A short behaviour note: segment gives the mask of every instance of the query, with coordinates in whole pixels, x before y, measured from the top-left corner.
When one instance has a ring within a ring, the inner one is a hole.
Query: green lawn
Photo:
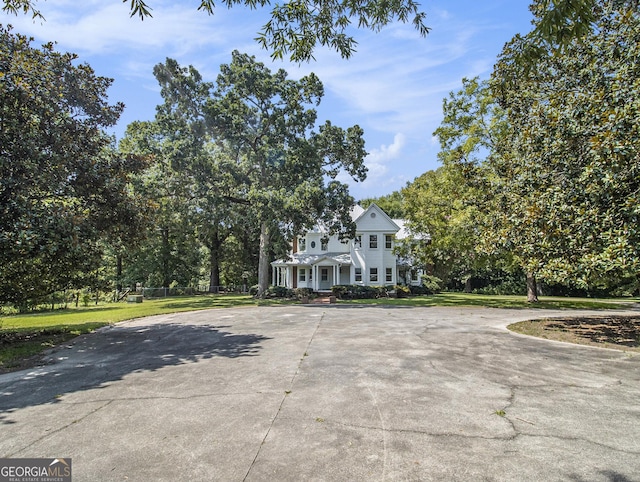
[[[443,293],[435,295],[394,299],[384,298],[373,300],[358,300],[340,301],[340,303],[369,304],[424,307],[435,306],[477,306],[497,308],[524,309],[593,309],[597,310],[610,309],[623,309],[628,308],[639,300],[635,299],[603,299],[556,297],[540,297],[540,303],[528,303],[525,296],[485,295],[462,293]]]
[[[21,315],[15,315],[0,317],[0,372],[19,367],[23,359],[36,355],[44,350],[82,334],[88,333],[102,326],[126,320],[160,314],[216,308],[247,306],[256,306],[256,301],[249,295],[207,295],[203,296],[180,297],[146,300],[142,303],[112,303],[95,306],[83,307]]]
[[[271,305],[295,302],[274,300],[258,301],[247,295],[203,295],[199,296],[180,297],[146,300],[142,303],[112,303],[96,306],[73,308],[48,312],[23,315],[13,315],[0,318],[0,372],[21,367],[23,359],[36,355],[45,349],[66,341],[78,335],[90,332],[99,327],[126,320],[160,314],[218,308]],[[590,299],[542,297],[539,304],[528,304],[524,296],[496,296],[454,293],[444,293],[436,295],[399,299],[390,299],[339,301],[340,304],[367,304],[371,305],[427,307],[432,306],[478,306],[498,308],[575,309],[623,309],[638,301],[629,299],[602,300]]]
[[[140,317],[177,312],[248,305],[255,306],[256,302],[250,295],[203,295],[201,296],[175,297],[156,299],[145,299],[143,303],[111,303],[95,306],[72,308],[47,312],[22,315],[13,315],[0,318],[0,325],[2,330],[11,329],[38,329],[54,327],[73,326],[88,323],[95,323],[103,325]]]

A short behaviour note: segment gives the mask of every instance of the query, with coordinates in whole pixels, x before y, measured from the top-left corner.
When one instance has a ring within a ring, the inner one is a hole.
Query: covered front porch
[[[328,255],[320,256],[307,256],[303,259],[281,260],[272,263],[272,285],[293,289],[298,288],[308,288],[315,292],[329,292],[334,285],[351,283],[352,271],[351,258],[347,253],[333,256]]]

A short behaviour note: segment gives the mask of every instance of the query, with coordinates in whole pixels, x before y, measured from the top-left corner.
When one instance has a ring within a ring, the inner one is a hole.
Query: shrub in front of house
[[[294,295],[293,290],[285,287],[279,286],[269,286],[265,293],[265,298],[292,298]]]
[[[437,277],[429,275],[422,276],[422,284],[417,286],[410,286],[411,294],[416,295],[429,295],[439,293],[442,289],[442,285],[443,283],[441,279]]]
[[[313,290],[309,288],[295,288],[293,291],[294,297],[300,300],[304,298],[308,298],[309,299],[313,298]]]
[[[345,285],[336,285],[331,288],[333,295],[340,299],[375,299],[387,295],[387,289],[383,286]]]
[[[405,298],[411,295],[411,291],[409,287],[404,285],[395,285],[394,288],[395,293],[397,298]]]

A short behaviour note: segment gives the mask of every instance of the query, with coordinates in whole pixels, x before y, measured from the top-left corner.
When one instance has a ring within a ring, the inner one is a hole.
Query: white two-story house
[[[337,236],[329,236],[319,225],[304,235],[293,240],[292,249],[287,258],[272,262],[273,285],[291,288],[309,288],[315,291],[329,291],[333,285],[371,285],[375,286],[399,284],[406,285],[421,283],[421,271],[413,268],[406,260],[400,260],[394,252],[395,244],[408,236],[404,221],[390,218],[384,211],[375,204],[371,204],[367,209],[357,206],[353,207],[351,215],[356,225],[356,237],[348,241],[340,241]]]

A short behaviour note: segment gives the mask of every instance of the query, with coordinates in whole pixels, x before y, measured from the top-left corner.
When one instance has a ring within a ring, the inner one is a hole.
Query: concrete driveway
[[[502,310],[475,308],[400,308],[297,305],[284,307],[244,308],[155,316],[102,329],[52,353],[50,366],[0,376],[0,457],[72,457],[74,481],[273,481],[492,480],[640,481],[640,357],[617,351],[569,345],[515,335],[505,330],[507,323],[554,314],[543,310]]]

